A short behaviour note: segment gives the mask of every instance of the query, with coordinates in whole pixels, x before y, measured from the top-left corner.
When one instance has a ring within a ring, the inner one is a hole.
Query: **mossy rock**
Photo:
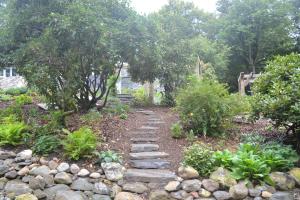
[[[222,168],[224,167],[220,167],[210,175],[210,179],[211,179],[218,182],[223,187],[229,188],[237,184],[237,182],[231,175],[230,171],[226,169]]]
[[[26,194],[20,195],[15,198],[15,200],[38,200],[38,198],[37,197],[33,195],[28,193],[29,194]]]
[[[298,186],[300,186],[300,168],[294,168],[292,169],[291,169],[289,173],[295,180]]]

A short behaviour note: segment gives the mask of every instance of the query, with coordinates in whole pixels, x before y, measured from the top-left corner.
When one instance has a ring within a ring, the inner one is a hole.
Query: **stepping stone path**
[[[160,126],[165,123],[156,115],[154,111],[148,110],[139,110],[135,112],[141,113],[147,116],[147,120],[142,126],[135,130],[131,132],[132,137],[131,140],[131,152],[129,155],[130,159],[129,163],[130,167],[125,173],[125,181],[135,183],[135,182],[150,183],[166,183],[170,181],[175,180],[176,176],[173,172],[169,170],[170,166],[170,161],[166,160],[169,156],[167,153],[159,151],[159,146],[157,143],[159,140],[159,133]]]

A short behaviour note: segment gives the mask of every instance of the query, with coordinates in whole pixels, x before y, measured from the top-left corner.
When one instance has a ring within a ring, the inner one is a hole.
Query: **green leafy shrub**
[[[0,101],[4,102],[11,101],[13,99],[11,95],[4,94],[0,94]]]
[[[128,117],[129,116],[125,113],[123,113],[120,115],[120,119],[126,120]]]
[[[214,162],[212,156],[213,152],[212,149],[203,144],[195,144],[185,149],[184,154],[183,165],[188,166],[190,166],[194,168],[199,172],[200,176],[208,176],[214,169]]]
[[[41,155],[46,155],[53,152],[58,149],[61,144],[60,139],[55,136],[51,135],[43,135],[39,137],[38,137],[35,142],[33,148],[34,153]]]
[[[107,151],[104,151],[98,154],[99,158],[99,162],[102,163],[102,162],[109,163],[111,162],[122,163],[122,157],[117,153],[113,151],[109,151],[111,150]]]
[[[190,131],[186,133],[186,138],[189,143],[193,143],[196,139],[196,137],[193,131],[194,130],[190,130]]]
[[[101,113],[94,109],[91,109],[89,112],[81,116],[80,118],[83,122],[90,123],[96,122],[101,120],[102,118],[102,117]]]
[[[137,106],[147,106],[151,104],[151,101],[150,103],[148,95],[144,87],[141,87],[133,91],[133,95],[134,99],[133,104]]]
[[[23,122],[19,122],[15,121],[10,119],[11,120],[7,120],[6,118],[5,122],[1,123],[0,126],[0,146],[5,145],[11,145],[15,146],[20,144],[24,142],[24,138],[26,137],[27,133],[26,134],[27,128],[27,127]]]
[[[15,100],[16,104],[22,106],[27,104],[31,104],[32,102],[32,97],[29,96],[25,94],[21,94],[23,95],[20,95],[16,97],[15,96]]]
[[[214,162],[216,166],[222,166],[232,171],[232,175],[238,180],[257,181],[262,182],[271,183],[269,176],[270,172],[277,171],[287,171],[293,167],[294,167],[299,158],[296,152],[289,146],[277,143],[267,143],[262,145],[258,144],[250,143],[244,143],[246,144],[241,144],[239,148],[235,154],[234,154],[227,150],[215,152],[213,156]]]
[[[5,90],[5,94],[15,96],[23,94],[26,94],[28,90],[28,89],[24,87],[19,87],[21,88],[12,88]]]
[[[185,88],[179,90],[176,100],[177,104],[177,109],[179,112],[180,116],[185,128],[192,129],[195,133],[199,134],[210,135],[217,135],[223,133],[227,124],[232,118],[236,109],[231,109],[235,106],[231,100],[230,96],[225,86],[213,80],[203,79],[192,79]]]
[[[300,143],[299,137],[296,137],[300,130],[300,74],[300,54],[293,54],[295,53],[285,56],[278,56],[273,60],[269,62],[265,69],[265,71],[260,77],[255,80],[253,89],[254,97],[252,105],[253,113],[254,118],[257,119],[262,116],[272,119],[276,124],[277,127],[282,126],[286,127],[289,131],[294,133],[295,137],[298,141]]]
[[[258,133],[247,133],[249,134],[245,134],[241,135],[241,142],[244,143],[249,143],[253,145],[260,145],[265,143],[266,142],[266,138],[262,135]]]
[[[177,123],[173,123],[171,127],[171,133],[172,137],[178,139],[183,137],[183,132],[182,127],[178,121]]]
[[[84,156],[90,155],[96,148],[97,142],[96,136],[95,135],[92,130],[86,127],[83,127],[78,130],[68,134],[68,136],[64,139],[63,144],[65,151],[66,155],[70,157],[72,159],[77,160]]]

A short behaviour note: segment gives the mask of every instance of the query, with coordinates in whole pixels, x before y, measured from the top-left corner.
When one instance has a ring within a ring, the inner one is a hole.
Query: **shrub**
[[[2,122],[4,123],[0,124],[0,146],[9,144],[15,146],[20,144],[24,142],[24,138],[26,137],[27,133],[26,134],[27,126],[22,122],[12,121],[10,117],[10,120],[4,120],[7,122]]]
[[[21,95],[16,97],[15,100],[16,104],[22,106],[27,104],[31,104],[32,102],[32,97],[29,96],[25,94],[23,94]]]
[[[286,127],[288,131],[293,132],[299,143],[299,137],[296,137],[300,130],[300,74],[300,54],[293,54],[295,53],[285,56],[278,56],[273,60],[269,62],[265,69],[265,72],[256,80],[255,80],[253,89],[254,95],[254,99],[252,104],[253,114],[254,118],[257,119],[261,116],[272,119],[275,123],[277,127],[282,126]]]
[[[296,152],[292,150],[290,146],[286,146],[278,143],[269,143],[261,145],[257,144],[249,143],[241,144],[235,155],[227,150],[215,152],[213,156],[214,162],[216,166],[222,166],[232,171],[232,175],[237,179],[240,180],[257,181],[271,183],[269,176],[270,172],[275,171],[287,171],[293,167],[299,158]]]
[[[182,127],[179,122],[172,124],[171,129],[171,133],[172,137],[178,139],[178,138],[182,138],[183,136],[183,132]]]
[[[266,138],[262,135],[258,133],[249,133],[247,134],[243,134],[241,137],[241,142],[244,143],[249,143],[253,145],[260,145],[265,143],[266,142]]]
[[[234,109],[231,103],[229,94],[225,86],[213,80],[203,79],[189,81],[191,82],[184,88],[179,91],[176,99],[177,105],[177,109],[179,112],[182,121],[185,127],[189,129],[192,129],[195,133],[207,135],[216,135],[224,132],[224,129],[227,123],[232,117],[236,113],[233,113]]]
[[[121,156],[117,153],[113,151],[105,151],[101,152],[99,155],[98,153],[99,159],[99,160],[102,164],[102,162],[108,163],[113,162],[121,163],[122,161],[122,160]]]
[[[5,94],[15,96],[23,94],[26,94],[28,90],[28,89],[24,87],[19,87],[21,88],[12,88],[5,90]]]
[[[96,149],[97,141],[96,137],[92,130],[86,127],[83,127],[78,130],[68,134],[68,135],[63,142],[63,144],[65,151],[66,155],[70,157],[72,159],[77,160],[82,157],[90,154]]]
[[[194,130],[190,130],[190,131],[186,133],[186,138],[189,143],[193,143],[196,139],[196,137],[193,131]]]
[[[57,136],[47,135],[43,135],[37,138],[33,147],[34,154],[35,153],[41,155],[46,155],[53,152],[58,149],[58,148],[61,144],[59,138],[55,137]]]
[[[212,157],[213,152],[211,148],[208,147],[203,144],[195,144],[185,149],[184,154],[183,165],[188,166],[190,166],[194,168],[198,171],[201,176],[208,176],[214,169],[214,163]]]
[[[0,101],[7,102],[7,101],[11,101],[13,99],[11,95],[4,94],[0,94]]]
[[[101,113],[96,110],[92,109],[89,112],[80,117],[80,119],[84,122],[88,123],[92,123],[98,121],[99,121],[103,118],[102,117]]]
[[[126,120],[128,117],[129,116],[125,113],[123,113],[120,115],[120,119]]]
[[[141,87],[133,91],[133,95],[134,99],[133,104],[137,106],[147,106],[151,104],[150,100],[149,99],[148,95],[144,87]]]

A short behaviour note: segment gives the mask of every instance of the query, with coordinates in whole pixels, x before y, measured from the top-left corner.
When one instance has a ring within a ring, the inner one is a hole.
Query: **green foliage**
[[[68,134],[68,136],[64,139],[62,143],[64,147],[66,155],[70,157],[72,159],[77,160],[84,156],[86,156],[91,155],[93,151],[95,151],[97,145],[97,141],[96,136],[91,129],[90,129],[86,127],[83,127],[78,130]]]
[[[190,130],[190,131],[186,133],[186,138],[189,143],[193,143],[196,139],[196,137],[193,130]]]
[[[173,138],[178,139],[183,137],[183,129],[179,122],[175,123],[174,122],[171,126],[171,134]]]
[[[60,145],[61,145],[60,140],[60,139],[55,136],[51,135],[42,135],[36,139],[34,143],[33,150],[34,153],[41,155],[46,155],[53,152],[57,151]]]
[[[122,157],[117,153],[113,151],[109,151],[111,150],[107,151],[103,151],[100,153],[98,153],[99,158],[99,162],[102,163],[102,162],[109,163],[114,162],[118,163],[122,163]]]
[[[120,115],[120,119],[126,120],[128,117],[129,116],[125,113],[123,113]]]
[[[0,101],[7,102],[7,101],[11,101],[13,99],[11,95],[3,94],[5,93],[0,93]]]
[[[211,148],[208,147],[203,144],[195,144],[185,149],[184,153],[183,164],[187,166],[190,166],[194,168],[199,172],[200,176],[204,176],[205,177],[209,175],[214,169],[214,164],[212,156],[213,152]]]
[[[258,133],[249,133],[247,134],[243,134],[241,137],[241,141],[242,143],[246,143],[254,145],[261,145],[265,143],[266,142],[266,138],[262,135]]]
[[[176,99],[177,103],[177,110],[179,111],[181,119],[183,123],[186,128],[191,129],[197,134],[212,135],[217,135],[223,133],[227,124],[232,118],[235,114],[238,105],[234,105],[235,101],[232,102],[231,98],[225,86],[213,80],[203,79],[192,79],[187,85],[187,86],[180,90]]]
[[[22,94],[26,94],[28,90],[28,89],[24,87],[19,87],[21,88],[12,88],[5,90],[5,94],[13,96],[17,96]]]
[[[254,84],[254,88],[253,113],[254,117],[257,119],[261,116],[272,119],[276,124],[276,126],[283,126],[294,133],[300,133],[300,87],[300,75],[299,71],[300,61],[300,54],[291,54],[286,56],[278,56],[273,60],[269,62],[264,73],[256,80]]]
[[[149,99],[148,95],[144,87],[141,87],[133,91],[133,95],[134,99],[133,104],[137,106],[147,106],[151,104],[150,100]]]
[[[32,97],[25,94],[21,94],[23,95],[20,95],[16,97],[15,96],[15,101],[17,105],[21,105],[22,107],[22,105],[31,104],[32,102]]]
[[[15,146],[20,144],[24,142],[24,138],[26,137],[27,126],[22,122],[15,121],[14,119],[10,118],[11,119],[7,119],[2,123],[0,123],[0,146],[5,145],[11,145]]]
[[[89,112],[81,116],[80,118],[83,122],[88,123],[93,123],[98,121],[102,121],[101,120],[103,116],[102,117],[101,113],[94,109],[90,109],[92,110],[89,110]]]
[[[297,154],[290,146],[286,146],[278,143],[267,143],[262,145],[252,142],[253,143],[242,143],[236,153],[234,154],[227,150],[214,152],[213,156],[214,162],[216,166],[222,166],[232,171],[232,176],[238,180],[256,181],[265,182],[270,184],[272,183],[269,177],[270,172],[277,171],[287,171],[293,167],[294,167],[299,158]],[[250,142],[252,141],[253,138],[251,138]]]

